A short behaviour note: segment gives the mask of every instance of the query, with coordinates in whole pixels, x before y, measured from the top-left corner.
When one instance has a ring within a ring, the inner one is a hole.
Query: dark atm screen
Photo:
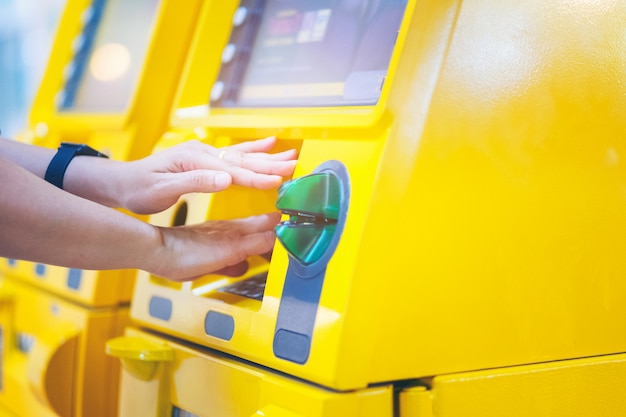
[[[243,0],[234,18],[230,41],[223,53],[220,75],[211,92],[211,103],[216,106],[235,107],[259,107],[371,105],[378,101],[406,6],[407,0],[271,0],[259,1]]]
[[[89,8],[85,11],[83,31],[75,41],[75,53],[73,61],[69,64],[66,73],[65,85],[60,97],[59,109],[63,110],[91,112],[120,112],[126,109],[139,81],[140,74],[148,48],[159,0],[94,0]]]

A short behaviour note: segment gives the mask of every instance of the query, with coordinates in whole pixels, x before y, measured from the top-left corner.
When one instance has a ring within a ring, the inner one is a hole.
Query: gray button
[[[222,63],[226,64],[227,63],[231,62],[236,52],[237,47],[233,44],[228,44],[224,49],[222,55]]]
[[[248,9],[245,7],[239,7],[236,11],[233,17],[233,26],[240,26],[244,22],[246,18],[248,13]]]
[[[210,97],[211,101],[216,101],[220,100],[224,92],[225,88],[225,84],[221,81],[217,81],[212,87]]]

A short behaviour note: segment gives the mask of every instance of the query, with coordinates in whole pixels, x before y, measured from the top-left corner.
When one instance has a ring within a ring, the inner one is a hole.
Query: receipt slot
[[[283,184],[279,190],[276,207],[290,218],[276,226],[277,237],[289,254],[289,264],[281,297],[273,345],[274,354],[278,357],[298,363],[304,363],[308,359],[319,302],[328,263],[341,235],[348,207],[349,197],[349,182],[346,168],[339,161],[330,161],[317,168],[312,174],[295,179]]]

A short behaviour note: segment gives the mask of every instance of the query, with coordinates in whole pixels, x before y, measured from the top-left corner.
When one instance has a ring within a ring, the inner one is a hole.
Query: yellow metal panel
[[[393,417],[393,390],[391,386],[382,386],[354,392],[340,392],[332,391],[221,355],[191,347],[171,339],[159,337],[130,327],[126,332],[131,344],[135,344],[138,337],[156,346],[167,346],[174,350],[174,361],[160,363],[158,372],[152,380],[145,381],[124,370],[121,379],[120,417],[136,416],[138,411],[144,417],[160,416],[172,416],[172,406],[199,417],[221,416],[226,417],[250,417],[255,416],[278,417],[329,417],[342,416],[375,417]]]
[[[626,409],[626,402],[622,388],[626,382],[626,356],[622,355],[610,356],[483,371],[445,376],[435,378],[433,386],[433,414],[438,417],[475,416],[487,417],[506,416],[515,417],[532,416],[571,417],[604,416],[609,417],[623,416]]]
[[[16,415],[1,407],[0,408],[0,416],[5,417],[17,417]]]
[[[405,389],[399,393],[398,410],[398,415],[401,417],[433,417],[433,395],[432,391],[423,386],[418,386]]]
[[[41,287],[53,290],[54,292],[79,303],[96,307],[116,306],[131,299],[136,272],[132,270],[101,271],[81,270],[74,270],[67,268],[50,265],[43,265],[21,260],[17,261],[1,258],[0,264],[4,266],[3,275],[8,279],[17,279]]]
[[[78,328],[69,322],[62,322],[56,325],[41,331],[37,335],[29,354],[29,358],[26,373],[28,384],[37,399],[48,408],[61,416],[72,416],[74,376],[67,371],[71,369],[73,360],[77,355],[76,345],[78,336],[80,332]]]
[[[377,298],[391,300],[381,312],[373,358],[374,379],[413,374],[424,376],[466,370],[623,352],[626,345],[622,325],[626,318],[625,265],[619,249],[624,246],[624,168],[619,156],[623,154],[624,94],[622,79],[625,4],[621,2],[591,2],[583,9],[540,2],[497,2],[465,1],[460,10],[444,64],[430,104],[422,136],[416,138],[411,128],[420,122],[406,106],[406,97],[421,93],[411,87],[390,96],[390,109],[398,119],[390,140],[361,246],[357,275],[384,278],[385,283],[376,292]],[[418,66],[400,62],[396,82],[408,88]],[[408,163],[413,167],[410,177],[398,167]],[[377,242],[397,242],[386,247]],[[599,28],[590,37],[590,26]],[[386,262],[370,262],[376,256]]]
[[[114,415],[117,404],[119,371],[119,362],[105,356],[104,349],[106,340],[121,334],[122,330],[128,323],[128,308],[107,310],[103,309],[88,310],[29,286],[3,279],[0,288],[0,320],[2,340],[0,405],[18,416],[71,416],[108,417]]]

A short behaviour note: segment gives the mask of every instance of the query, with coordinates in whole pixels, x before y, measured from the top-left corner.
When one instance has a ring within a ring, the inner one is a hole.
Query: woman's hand
[[[279,186],[285,177],[291,176],[295,167],[297,153],[295,149],[273,154],[269,153],[276,143],[276,138],[270,137],[254,141],[245,142],[226,147],[218,148],[196,141],[188,141],[136,161],[125,162],[86,156],[75,157],[66,171],[64,182],[64,189],[69,192],[110,207],[123,208],[138,214],[150,214],[162,211],[175,204],[181,195],[196,192],[209,193],[224,190],[232,184],[261,189],[271,189]]]
[[[219,221],[210,221],[197,225],[173,227],[159,227],[162,245],[148,260],[149,264],[140,267],[156,275],[177,281],[185,281],[194,279],[206,274],[218,272],[228,275],[237,275],[245,271],[246,267],[244,263],[249,256],[264,254],[272,250],[275,240],[274,226],[280,221],[280,213],[272,213],[240,219]]]
[[[291,150],[273,154],[267,153],[275,146],[276,138],[269,138],[247,142],[221,148],[217,148],[197,141],[189,141],[137,161],[128,163],[125,172],[124,188],[121,193],[122,207],[139,214],[148,214],[161,211],[172,206],[182,194],[198,192],[209,193],[224,190],[232,184],[261,189],[269,189],[278,187],[285,177],[291,176],[295,166],[296,150]]]

